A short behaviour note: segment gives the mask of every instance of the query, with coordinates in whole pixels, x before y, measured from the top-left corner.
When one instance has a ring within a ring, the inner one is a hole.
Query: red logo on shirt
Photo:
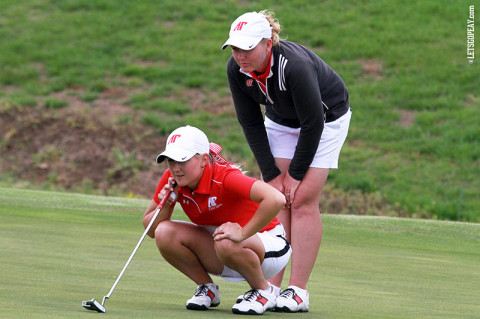
[[[236,27],[235,27],[233,31],[239,31],[241,30],[243,26],[247,24],[247,22],[239,22]]]
[[[171,137],[168,142],[167,144],[174,143],[175,143],[176,139],[182,135],[177,135],[179,134],[175,135],[171,136]]]
[[[253,85],[253,80],[252,79],[248,79],[246,82],[247,87],[252,87]]]

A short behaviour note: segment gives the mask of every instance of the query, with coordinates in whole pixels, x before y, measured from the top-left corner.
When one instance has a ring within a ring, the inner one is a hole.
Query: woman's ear
[[[207,165],[209,161],[209,154],[206,153],[202,155],[201,162],[201,168],[205,168],[206,164]]]
[[[265,44],[265,53],[267,57],[269,56],[272,50],[273,44],[273,43],[272,39],[265,39],[261,41],[266,41],[264,42]]]

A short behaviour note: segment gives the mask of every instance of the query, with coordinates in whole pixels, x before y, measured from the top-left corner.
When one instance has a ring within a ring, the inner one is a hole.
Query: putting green
[[[215,279],[220,286],[222,301],[219,307],[207,312],[191,312],[185,309],[185,302],[195,291],[195,285],[166,263],[158,253],[152,239],[146,238],[106,305],[107,315],[84,310],[80,302],[94,298],[100,300],[107,294],[143,232],[141,218],[149,200],[129,199],[0,188],[0,318],[91,318],[96,315],[117,318],[183,318],[191,315],[197,318],[221,318],[233,316],[231,307],[237,296],[249,289],[245,283],[232,283],[219,279]],[[310,302],[309,318],[477,318],[480,311],[480,225],[474,224],[409,219],[324,215],[324,236],[316,266],[309,282]],[[266,313],[265,316],[291,317],[287,314]],[[182,213],[176,210],[174,218],[182,218]]]

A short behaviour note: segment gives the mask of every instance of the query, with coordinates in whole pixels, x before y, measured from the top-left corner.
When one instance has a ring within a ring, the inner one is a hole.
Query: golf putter
[[[140,239],[119,275],[116,280],[108,294],[103,297],[102,303],[101,303],[95,299],[88,300],[86,301],[82,301],[82,305],[85,309],[95,311],[102,313],[106,313],[105,303],[106,299],[109,299],[115,288],[121,278],[136,252],[146,236],[148,232],[153,224],[168,198],[171,197],[175,200],[175,195],[172,191],[168,191],[166,195],[157,207],[155,213]]]

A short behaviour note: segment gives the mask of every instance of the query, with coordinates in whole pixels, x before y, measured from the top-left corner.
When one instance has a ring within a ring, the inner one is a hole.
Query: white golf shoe
[[[238,303],[235,304],[232,308],[232,312],[235,314],[258,315],[262,315],[266,311],[275,308],[275,302],[276,296],[274,292],[272,287],[268,288],[270,289],[264,290],[252,289],[245,293],[242,300]]]
[[[279,297],[276,298],[276,306],[275,311],[280,312],[287,312],[291,313],[298,312],[309,312],[309,294],[307,291],[295,286],[290,286],[282,292]]]
[[[190,310],[207,310],[211,307],[217,307],[220,303],[220,294],[218,285],[211,283],[206,284],[202,284],[198,286],[195,293],[193,297],[189,299],[186,303],[186,308]]]
[[[281,292],[281,288],[276,286],[269,283],[269,284],[272,288],[274,293],[275,293],[276,298],[277,297],[279,296]],[[245,295],[239,295],[236,300],[236,303],[240,303],[243,300],[244,296]]]

